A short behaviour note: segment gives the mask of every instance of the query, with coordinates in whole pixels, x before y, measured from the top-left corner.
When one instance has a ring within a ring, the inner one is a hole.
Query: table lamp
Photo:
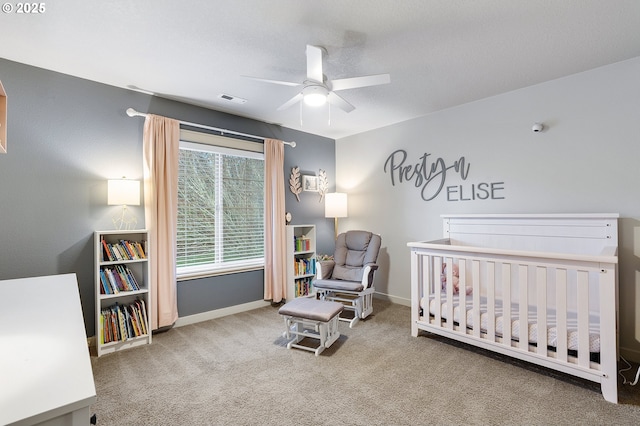
[[[335,239],[337,239],[338,233],[338,217],[347,217],[347,210],[348,212],[347,203],[347,193],[327,193],[325,196],[325,217],[330,218],[334,218]]]
[[[123,179],[108,180],[108,196],[107,205],[122,205],[122,210],[121,215],[113,218],[113,222],[116,229],[132,229],[137,223],[137,219],[133,214],[128,214],[127,205],[140,205],[140,181],[136,180],[129,180]]]

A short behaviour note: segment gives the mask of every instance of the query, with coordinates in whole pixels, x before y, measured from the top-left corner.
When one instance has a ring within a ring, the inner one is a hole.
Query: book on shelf
[[[112,243],[108,242],[104,239],[102,239],[102,261],[112,261],[135,260],[146,259],[146,253],[144,248],[147,242],[132,241],[122,239],[117,242]]]
[[[141,315],[142,322],[144,334],[148,334],[147,325],[149,324],[147,316],[146,309],[145,301],[142,299],[137,299],[136,303],[138,307],[138,309]]]
[[[305,275],[314,275],[316,272],[316,264],[314,258],[307,259],[294,259],[294,270],[296,276]]]
[[[113,261],[113,257],[111,251],[106,242],[104,239],[101,240],[103,249],[102,257],[103,261]]]
[[[128,317],[130,322],[131,329],[131,333],[136,336],[139,336],[143,334],[141,330],[141,329],[138,316],[136,314],[135,309],[131,306],[129,306],[127,312]]]
[[[310,251],[311,249],[311,240],[308,238],[303,236],[299,237],[298,236],[294,236],[294,250],[297,252]]]
[[[306,296],[312,294],[312,279],[308,277],[307,278],[301,279],[295,281],[295,297]]]
[[[122,305],[117,303],[109,307],[102,309],[99,320],[100,328],[100,333],[99,340],[101,344],[105,344],[113,342],[124,341],[128,339],[143,336],[148,333],[145,305],[144,301],[140,299],[136,300],[126,305]]]
[[[127,291],[135,291],[141,289],[131,269],[125,265],[118,264],[111,266],[106,266],[100,267],[101,294],[116,294]]]

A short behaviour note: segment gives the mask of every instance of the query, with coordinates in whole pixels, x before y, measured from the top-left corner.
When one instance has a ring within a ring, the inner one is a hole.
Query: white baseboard
[[[411,306],[411,300],[383,293],[377,292],[374,293],[374,298],[386,300],[391,302],[397,304],[409,307]]]
[[[628,361],[637,362],[635,363],[640,363],[640,351],[630,349],[622,347],[619,348],[620,355],[626,359]]]
[[[262,300],[243,304],[201,313],[178,318],[173,327],[178,327],[205,321],[252,310],[268,306],[270,306],[270,302]]]
[[[266,306],[270,306],[270,302],[261,300],[259,301],[251,302],[235,306],[215,310],[178,318],[173,327],[178,327],[187,325],[218,318],[230,315],[264,307]],[[87,346],[90,348],[95,347],[96,343],[96,336],[87,337]]]

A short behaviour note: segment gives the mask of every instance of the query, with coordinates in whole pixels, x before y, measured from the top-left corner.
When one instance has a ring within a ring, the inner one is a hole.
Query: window
[[[262,144],[183,130],[181,136],[179,159],[177,241],[177,273],[179,278],[183,278],[259,268],[264,266],[264,160]]]

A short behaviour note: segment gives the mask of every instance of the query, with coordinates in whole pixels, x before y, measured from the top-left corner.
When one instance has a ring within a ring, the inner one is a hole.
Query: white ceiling
[[[115,86],[134,89],[336,139],[399,122],[425,114],[631,58],[640,56],[640,1],[636,0],[303,0],[208,0],[194,1],[158,0],[60,0],[44,2],[46,10],[41,14],[0,13],[0,57]],[[382,73],[391,74],[391,84],[341,91],[340,95],[357,108],[349,114],[331,107],[330,118],[327,109],[302,111],[296,106],[284,111],[275,110],[298,92],[297,88],[261,83],[242,76],[302,82],[306,73],[305,44],[319,45],[326,48],[325,71],[328,80]],[[218,99],[222,93],[248,100],[241,105]],[[11,97],[11,87],[5,87]]]

